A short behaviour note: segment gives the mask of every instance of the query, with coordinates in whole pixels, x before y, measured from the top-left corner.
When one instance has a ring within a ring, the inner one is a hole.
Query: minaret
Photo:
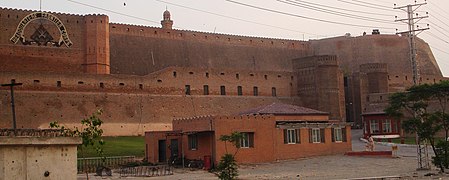
[[[170,15],[171,16],[169,11],[167,9],[165,12],[164,10],[163,16],[163,20],[161,21],[162,29],[172,29],[173,23],[174,22],[170,19]]]

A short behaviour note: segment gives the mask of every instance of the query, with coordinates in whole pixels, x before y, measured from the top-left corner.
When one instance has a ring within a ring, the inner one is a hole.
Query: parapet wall
[[[307,56],[309,49],[308,43],[299,41],[275,39],[239,36],[179,30],[168,30],[159,28],[116,24],[110,24],[110,35],[111,57],[111,72],[115,74],[126,74],[145,75],[151,73],[169,66],[192,67],[223,69],[249,70],[260,71],[282,71],[291,72],[291,59]],[[132,59],[131,63],[128,59]]]
[[[413,77],[412,73],[407,73],[409,74],[403,73],[396,73],[390,72],[392,73],[389,73],[387,78],[388,78],[389,91],[392,92],[404,91],[409,87],[413,86]],[[447,77],[438,76],[420,75],[419,82],[422,84],[431,84],[445,80],[449,80],[449,78]]]
[[[388,73],[388,68],[386,63],[367,63],[369,64],[364,64],[360,65],[360,72],[365,73]]]
[[[150,37],[154,37],[168,39],[188,40],[206,42],[210,43],[229,44],[240,46],[255,46],[264,47],[285,48],[301,50],[307,50],[310,48],[308,42],[304,41],[283,39],[256,37],[245,36],[225,34],[203,32],[197,31],[181,30],[171,29],[164,29],[157,27],[144,26],[125,24],[110,23],[110,30],[111,34],[119,35],[133,36]]]

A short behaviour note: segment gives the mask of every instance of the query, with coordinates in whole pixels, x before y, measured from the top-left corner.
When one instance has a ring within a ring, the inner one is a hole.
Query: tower
[[[91,74],[110,74],[110,61],[109,30],[109,21],[108,16],[104,15],[88,15],[84,17],[85,23],[85,34],[86,50],[85,68],[85,72]]]
[[[165,10],[163,14],[163,20],[161,21],[162,29],[172,29],[173,23],[172,19],[171,21],[171,16],[169,11],[167,10]]]

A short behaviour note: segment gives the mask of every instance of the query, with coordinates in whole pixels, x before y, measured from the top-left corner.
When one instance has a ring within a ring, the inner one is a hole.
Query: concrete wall
[[[77,138],[61,137],[54,138],[34,137],[0,137],[0,179],[24,179],[28,180],[35,179],[51,179],[55,180],[62,179],[71,179],[75,180],[77,175],[77,145],[81,143],[81,139]],[[44,176],[46,171],[49,172],[48,176]]]

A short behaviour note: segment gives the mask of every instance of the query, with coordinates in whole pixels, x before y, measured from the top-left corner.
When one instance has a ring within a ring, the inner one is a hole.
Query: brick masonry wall
[[[204,115],[228,115],[235,114],[244,110],[276,102],[287,102],[292,100],[289,98],[272,98],[268,97],[262,98],[253,97],[225,96],[190,96],[168,95],[156,95],[125,93],[116,93],[88,92],[82,93],[46,91],[47,92],[23,91],[15,91],[15,95],[17,122],[17,128],[48,128],[50,121],[59,121],[67,127],[71,127],[79,125],[82,118],[88,117],[91,113],[100,108],[104,110],[104,114],[100,117],[105,122],[104,127],[105,135],[113,136],[120,135],[142,135],[144,131],[159,130],[167,130],[171,129],[171,119],[176,118]],[[8,91],[0,91],[1,102],[0,116],[1,114],[0,128],[7,128],[12,127],[11,122],[12,117],[10,103],[10,96]]]
[[[236,157],[238,163],[253,163],[272,162],[277,160],[292,159],[311,156],[333,154],[342,154],[351,150],[350,129],[348,125],[346,130],[348,142],[334,143],[331,139],[331,128],[325,129],[326,143],[309,143],[308,129],[304,128],[301,129],[301,144],[284,144],[283,135],[283,130],[276,127],[275,122],[278,117],[267,115],[269,116],[228,116],[206,117],[199,117],[177,120],[173,121],[175,125],[184,131],[203,131],[211,129],[207,127],[212,121],[212,126],[215,132],[215,147],[216,153],[212,155],[215,156],[216,163],[225,152],[225,143],[218,140],[221,135],[228,135],[235,131],[242,132],[254,132],[254,148],[240,148]],[[229,144],[227,145],[228,153],[233,153],[237,150]],[[305,118],[302,120],[315,119],[313,115],[302,118]],[[206,151],[203,155],[209,155]],[[210,143],[205,146],[209,147]],[[204,128],[198,128],[199,126]]]
[[[225,70],[190,68],[182,68],[170,67],[147,76],[117,75],[99,75],[77,74],[47,73],[28,73],[6,72],[0,72],[0,83],[8,83],[11,79],[24,84],[16,88],[20,90],[46,91],[97,92],[112,92],[121,93],[130,92],[169,95],[185,95],[186,85],[190,86],[191,95],[204,95],[204,85],[208,85],[209,95],[221,95],[220,87],[224,85],[226,95],[237,95],[237,87],[242,86],[242,96],[254,96],[254,87],[257,87],[257,96],[272,96],[274,87],[276,97],[291,97],[297,85],[295,80],[295,76],[291,73],[269,71],[265,72]]]
[[[218,68],[261,71],[291,71],[291,59],[306,56],[309,48],[308,42],[277,39],[250,37],[178,30],[167,30],[159,28],[117,24],[110,24],[110,33],[111,59],[111,72],[117,74],[129,74],[144,75],[169,66],[197,67],[208,68]],[[131,63],[127,60],[134,59]]]
[[[70,48],[63,45],[61,47],[30,45],[24,45],[20,42],[14,44],[9,40],[15,32],[20,21],[28,15],[36,11],[10,9],[0,8],[0,25],[1,29],[0,38],[0,58],[3,64],[0,68],[0,71],[51,72],[80,73],[88,72],[87,64],[107,64],[107,68],[102,68],[88,71],[102,74],[109,74],[109,48],[108,17],[103,15],[89,15],[83,16],[70,14],[56,13],[51,13],[59,18],[66,28],[69,37],[73,44]],[[51,22],[47,20],[33,20],[25,28],[24,35],[27,40],[31,40],[31,36],[40,25],[42,23],[46,29],[53,38],[53,41],[59,41],[60,33],[57,27]]]
[[[326,112],[330,112],[330,117],[333,119],[343,120],[345,116],[344,105],[345,105],[343,81],[343,75],[338,67],[337,56],[322,55],[324,56],[312,56],[293,60],[293,65],[294,71],[297,75],[298,90],[295,95],[299,96],[310,108]]]
[[[313,50],[313,54],[318,55],[336,55],[340,61],[340,67],[347,73],[358,72],[360,65],[370,63],[386,63],[388,66],[388,71],[393,73],[398,72],[407,73],[411,73],[411,68],[409,60],[408,38],[395,35],[366,35],[368,36],[350,37],[339,37],[310,41]],[[442,76],[442,75],[428,44],[420,39],[417,40],[418,53],[421,55],[418,58],[422,75]]]

